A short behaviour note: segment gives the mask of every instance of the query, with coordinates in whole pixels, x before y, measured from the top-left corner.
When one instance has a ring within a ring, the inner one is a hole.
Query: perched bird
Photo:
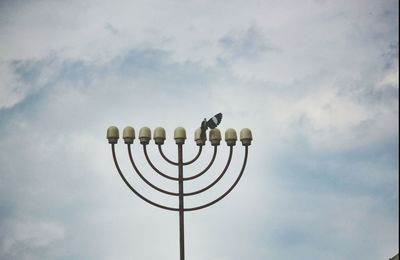
[[[201,133],[200,137],[204,140],[206,139],[206,131],[208,128],[213,129],[219,125],[222,119],[222,113],[218,113],[207,121],[205,117],[201,124]]]

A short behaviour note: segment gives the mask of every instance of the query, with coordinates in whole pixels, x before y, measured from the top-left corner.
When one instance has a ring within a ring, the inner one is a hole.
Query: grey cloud
[[[399,52],[399,44],[398,42],[396,43],[391,43],[387,48],[382,54],[382,56],[386,61],[384,68],[387,69],[388,69],[398,64]]]
[[[185,91],[196,86],[201,86],[205,87],[211,83],[211,79],[215,76],[215,71],[212,69],[205,68],[199,64],[190,61],[178,62],[174,62],[169,59],[170,54],[166,51],[153,49],[134,49],[129,51],[124,56],[117,57],[110,62],[110,67],[114,68],[115,73],[124,77],[147,78],[156,81],[161,84],[163,84],[165,88],[170,88],[175,91]],[[190,85],[186,84],[190,81]]]
[[[156,49],[131,49],[120,55],[115,57],[105,63],[96,64],[96,61],[91,61],[67,59],[54,55],[38,59],[14,60],[7,63],[14,77],[15,86],[12,92],[16,92],[20,93],[20,99],[16,102],[20,102],[33,95],[37,95],[41,90],[44,91],[48,87],[52,87],[60,83],[69,84],[74,88],[88,86],[96,80],[117,77],[120,79],[151,82],[154,84],[163,84],[163,87],[175,92],[184,92],[196,86],[206,86],[210,84],[212,78],[215,77],[215,72],[211,69],[205,68],[198,64],[191,62],[185,62],[181,63],[169,61],[169,53],[165,51]],[[186,82],[191,82],[189,86]]]
[[[27,82],[31,84],[35,84],[38,80],[40,73],[42,69],[45,65],[43,61],[28,60],[24,61],[21,60],[11,61],[11,65],[14,69],[14,73],[17,75],[20,80],[26,83]]]
[[[104,27],[106,30],[115,35],[117,35],[119,32],[119,30],[110,23],[106,23]]]
[[[264,54],[268,51],[275,50],[270,45],[266,38],[260,31],[257,27],[251,26],[246,30],[242,32],[238,33],[231,33],[223,37],[219,41],[220,45],[227,54],[227,57],[231,59],[249,59],[256,60],[261,58],[260,56]]]
[[[40,221],[36,222],[31,220],[20,221],[15,220],[1,223],[0,228],[1,233],[0,238],[0,256],[4,259],[38,259],[42,257],[47,258],[50,245],[56,241],[64,238],[65,234],[64,228],[58,224],[50,222],[44,222]]]

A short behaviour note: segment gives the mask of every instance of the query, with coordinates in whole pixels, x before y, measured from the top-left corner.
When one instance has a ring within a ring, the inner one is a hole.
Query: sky
[[[177,147],[172,137],[175,127],[185,127],[187,135],[184,151],[185,161],[193,158],[197,150],[193,137],[202,120],[220,112],[224,114],[219,130],[250,128],[253,134],[247,165],[241,181],[227,197],[209,208],[185,214],[185,236],[186,258],[192,260],[334,259],[387,259],[399,252],[399,33],[399,1],[390,0],[222,1],[195,0],[71,1],[0,1],[0,260],[70,260],[179,259],[178,214],[153,207],[136,197],[119,178],[106,137],[106,129],[113,124],[121,130],[130,124],[138,134],[140,127],[165,127],[167,136],[163,151],[174,161],[177,157]],[[232,163],[219,183],[203,194],[185,199],[185,205],[189,207],[207,203],[225,192],[235,180],[243,162],[244,149],[239,141],[234,148]],[[144,195],[162,204],[177,207],[177,199],[153,190],[135,175],[129,161],[126,147],[121,139],[115,149],[122,170],[134,187]],[[222,140],[213,166],[203,177],[184,184],[186,192],[202,188],[215,179],[226,165],[229,147]],[[140,144],[136,139],[132,149],[137,165],[148,179],[166,189],[177,191],[177,184],[154,173],[147,163]],[[204,168],[211,158],[213,149],[208,142],[196,164],[184,168],[184,176],[191,176]],[[147,149],[155,165],[172,176],[177,174],[177,169],[162,160],[152,140]]]

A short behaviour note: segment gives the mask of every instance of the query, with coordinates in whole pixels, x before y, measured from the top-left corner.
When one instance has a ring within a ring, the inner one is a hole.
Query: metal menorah
[[[217,198],[210,202],[196,207],[184,208],[184,197],[196,195],[201,193],[209,189],[221,180],[230,165],[233,153],[233,146],[235,146],[237,139],[237,135],[234,129],[227,129],[225,133],[225,140],[229,148],[229,156],[226,164],[222,172],[215,181],[203,188],[192,192],[184,192],[184,182],[198,178],[208,171],[214,162],[217,154],[217,148],[220,144],[221,136],[219,129],[215,128],[209,131],[209,140],[214,149],[213,155],[211,160],[204,170],[194,175],[188,177],[184,177],[183,170],[184,167],[193,163],[199,158],[202,152],[202,148],[206,142],[205,137],[201,138],[201,130],[200,128],[195,131],[195,141],[199,149],[197,155],[191,160],[183,162],[183,145],[186,139],[186,132],[184,128],[180,127],[176,128],[174,132],[174,137],[178,150],[178,161],[171,161],[162,151],[162,146],[166,138],[165,131],[163,128],[159,127],[154,130],[153,138],[163,159],[178,168],[178,177],[172,177],[159,170],[151,161],[146,148],[150,141],[151,137],[151,130],[147,127],[141,128],[139,132],[139,140],[143,147],[144,154],[147,161],[153,170],[163,177],[178,182],[178,192],[173,192],[162,189],[148,181],[139,170],[134,161],[131,149],[131,145],[135,138],[135,130],[131,127],[126,127],[123,131],[123,137],[124,141],[127,146],[130,161],[135,171],[144,182],[151,187],[160,192],[169,195],[179,197],[179,207],[175,208],[159,204],[145,197],[136,190],[127,180],[120,169],[115,152],[115,145],[118,141],[119,137],[118,127],[112,126],[107,129],[107,137],[108,141],[111,145],[113,159],[119,175],[132,192],[145,201],[152,205],[166,210],[179,212],[180,260],[185,260],[184,235],[184,211],[196,211],[210,206],[218,202],[230,193],[238,183],[243,174],[247,162],[248,152],[248,146],[251,145],[252,137],[251,131],[247,128],[242,129],[240,133],[240,139],[245,149],[243,164],[239,174],[235,181],[227,191]]]

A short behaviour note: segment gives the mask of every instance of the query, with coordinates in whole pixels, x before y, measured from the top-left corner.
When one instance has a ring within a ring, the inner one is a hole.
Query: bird
[[[200,126],[201,131],[200,138],[203,140],[207,139],[206,138],[206,131],[208,128],[213,129],[219,125],[222,119],[222,113],[218,113],[207,121],[207,120],[205,117],[201,124],[201,128]]]

